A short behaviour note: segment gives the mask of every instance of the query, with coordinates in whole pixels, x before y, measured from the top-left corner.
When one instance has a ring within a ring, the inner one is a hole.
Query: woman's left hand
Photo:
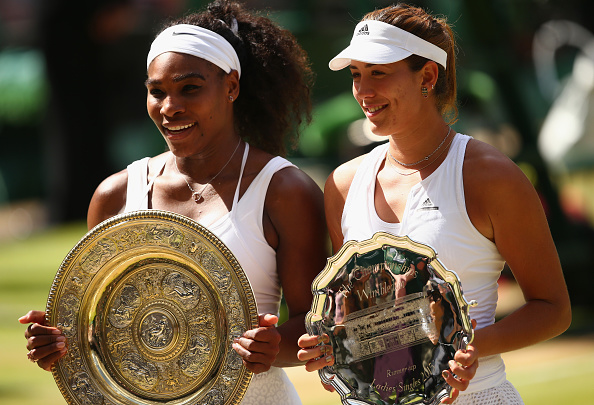
[[[268,371],[274,362],[280,350],[281,336],[274,325],[278,322],[278,316],[270,314],[259,315],[259,328],[248,330],[240,337],[235,339],[233,345],[233,349],[241,356],[246,367],[251,371],[256,374]]]
[[[470,381],[476,373],[478,366],[478,352],[474,346],[468,345],[466,349],[457,351],[454,356],[454,360],[449,361],[450,370],[444,370],[442,374],[446,382],[453,388],[451,392],[451,397],[443,399],[440,403],[451,404],[458,396],[460,391],[466,390]]]

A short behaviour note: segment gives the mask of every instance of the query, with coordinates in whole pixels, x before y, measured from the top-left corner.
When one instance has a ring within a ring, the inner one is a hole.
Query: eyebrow
[[[177,75],[172,78],[173,82],[178,83],[188,79],[195,79],[206,80],[206,78],[202,74],[195,72],[191,72],[185,74]],[[161,82],[162,81],[153,79],[147,78],[145,82],[145,86],[162,84],[161,83]]]
[[[378,64],[367,63],[364,67],[367,68],[372,67],[378,65]],[[350,65],[349,64],[349,68],[352,69],[359,69],[356,66]]]

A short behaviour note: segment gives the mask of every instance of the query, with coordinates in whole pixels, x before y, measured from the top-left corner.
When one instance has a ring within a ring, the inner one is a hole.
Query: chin
[[[373,141],[377,142],[381,142],[385,140],[385,138],[391,135],[391,133],[385,133],[388,131],[384,131],[379,127],[373,124],[370,120],[366,119],[363,123],[362,129],[366,138]]]

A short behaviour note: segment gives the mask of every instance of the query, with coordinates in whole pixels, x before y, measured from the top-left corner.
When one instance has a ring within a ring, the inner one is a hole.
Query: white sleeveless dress
[[[239,193],[241,181],[250,146],[246,144],[239,178],[231,210],[212,224],[207,225],[208,229],[224,242],[240,263],[250,282],[254,292],[259,314],[269,313],[278,315],[281,298],[281,288],[276,268],[276,251],[266,243],[263,230],[262,221],[265,197],[271,178],[277,171],[294,165],[282,157],[272,158],[255,178],[239,200]],[[278,405],[282,404],[295,405],[301,404],[298,394],[282,368],[272,367],[269,371],[254,375],[241,404],[246,405]],[[148,195],[155,179],[148,181],[148,157],[132,163],[128,167],[128,177],[127,196],[125,212],[148,209]]]
[[[353,240],[359,241],[371,238],[379,230],[399,236],[407,235],[413,240],[429,245],[437,252],[439,258],[447,268],[456,272],[461,280],[466,300],[477,300],[479,306],[470,309],[471,318],[477,320],[477,329],[493,324],[495,320],[498,280],[504,265],[504,260],[493,243],[478,232],[468,217],[466,209],[462,171],[466,147],[470,137],[462,134],[456,134],[446,158],[434,172],[412,187],[407,199],[404,213],[400,223],[389,223],[382,220],[377,214],[374,201],[376,177],[389,145],[385,143],[376,147],[363,159],[354,177],[345,202],[341,223],[344,241]],[[506,379],[505,367],[500,354],[480,358],[477,372],[466,391],[462,392],[454,404],[521,404],[522,400],[516,390]],[[498,399],[500,395],[494,391],[504,392],[502,402]],[[496,399],[492,402],[488,401],[489,396]]]

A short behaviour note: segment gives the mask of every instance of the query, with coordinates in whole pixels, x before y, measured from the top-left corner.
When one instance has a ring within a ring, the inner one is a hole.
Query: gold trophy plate
[[[258,317],[255,299],[249,282],[239,263],[228,248],[208,230],[189,218],[166,211],[147,210],[118,215],[99,224],[85,235],[64,259],[54,279],[47,302],[46,324],[60,328],[67,338],[68,353],[55,364],[52,371],[57,384],[68,404],[176,404],[240,404],[252,376],[232,347],[233,340],[247,330],[257,327]]]

